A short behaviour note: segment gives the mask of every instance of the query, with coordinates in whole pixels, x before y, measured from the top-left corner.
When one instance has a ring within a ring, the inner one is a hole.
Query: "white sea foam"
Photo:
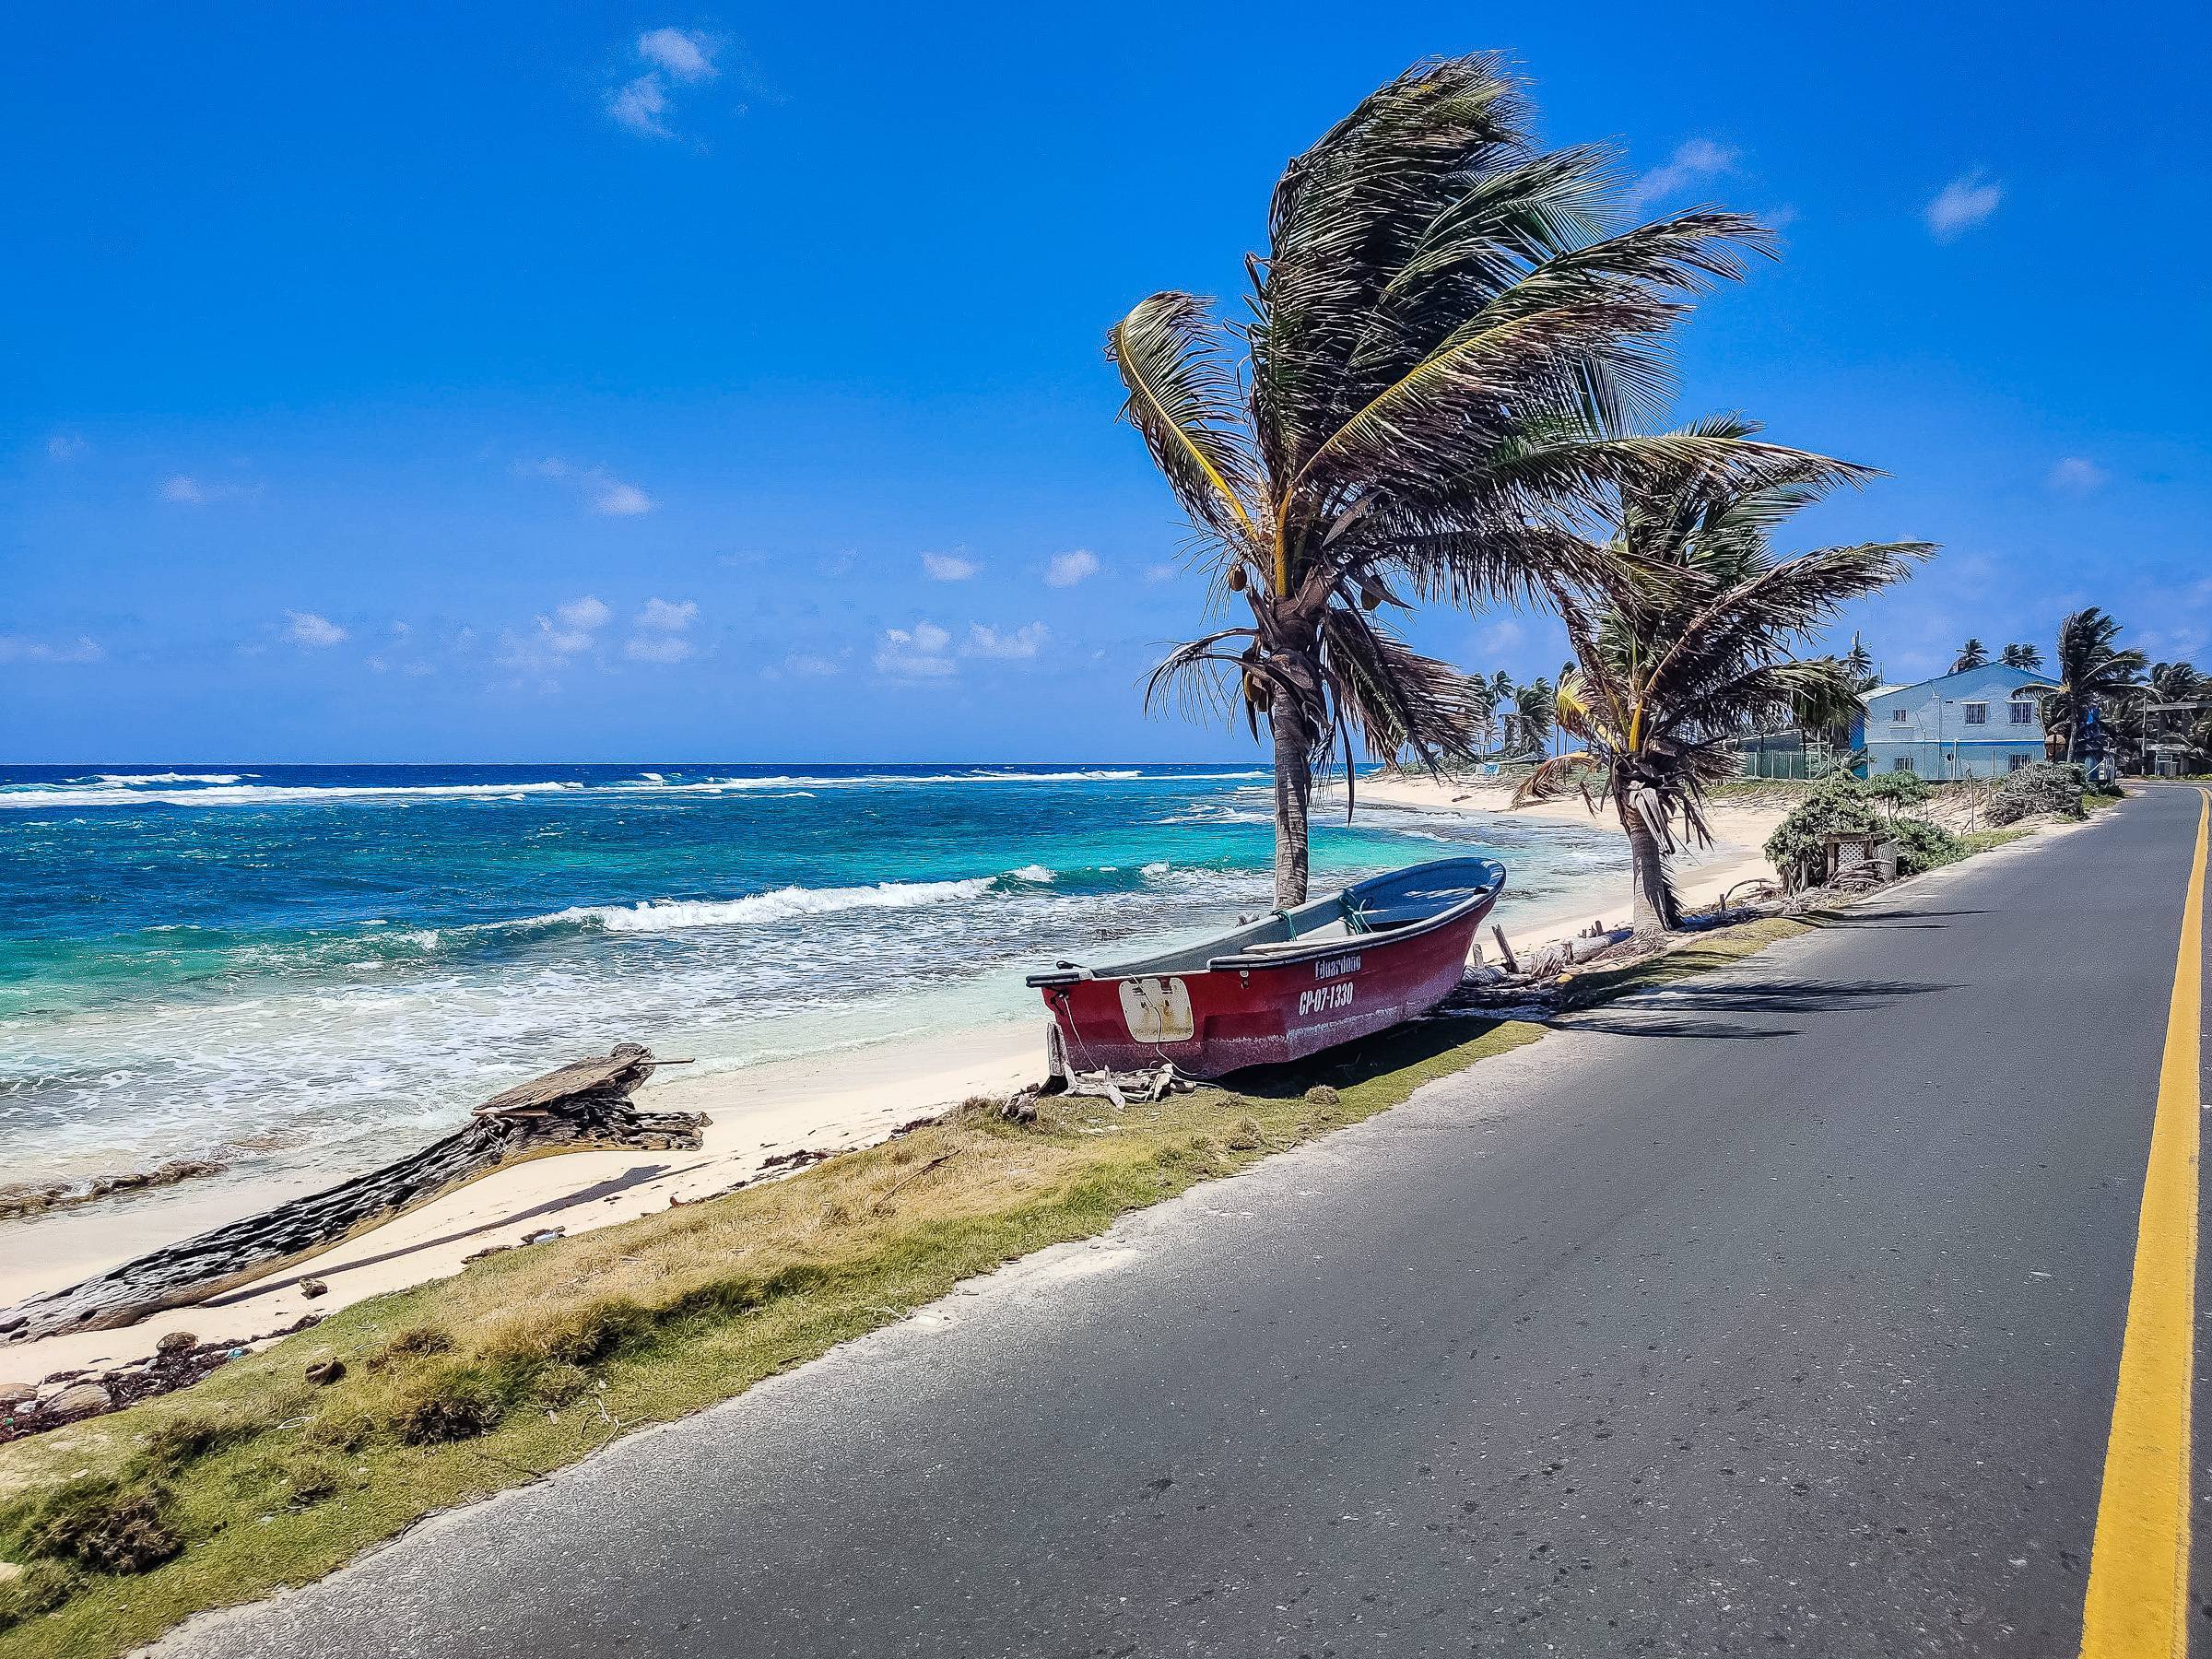
[[[504,925],[522,927],[563,924],[589,924],[615,933],[663,933],[689,928],[752,924],[860,910],[905,909],[981,897],[991,888],[993,877],[935,882],[886,882],[865,887],[815,888],[790,887],[728,900],[652,900],[630,906],[582,906]]]
[[[238,783],[245,774],[196,774],[171,771],[147,774],[115,773],[96,774],[93,781],[98,783],[128,787],[159,784],[194,783],[224,785]]]
[[[1055,878],[1055,872],[1041,865],[1031,864],[1008,872],[1011,877],[1020,881],[1036,884],[1052,883]]]
[[[0,791],[0,807],[34,808],[155,804],[192,806],[268,806],[354,800],[462,799],[508,799],[528,794],[574,793],[587,787],[575,782],[547,782],[488,784],[293,786],[241,784],[233,787],[212,786],[190,791],[100,789]]]
[[[242,783],[251,774],[98,774],[92,787],[19,785],[0,787],[0,806],[43,808],[153,804],[184,806],[259,806],[348,801],[404,803],[411,799],[515,799],[536,794],[610,794],[685,795],[770,792],[776,796],[810,795],[817,790],[986,784],[1151,782],[1165,783],[1251,780],[1270,775],[1253,771],[1160,777],[1135,770],[1091,769],[1040,772],[999,771],[920,774],[871,773],[842,776],[800,773],[752,777],[725,776],[677,782],[650,771],[632,779],[607,782],[568,780],[473,783],[304,785]],[[190,790],[157,787],[182,783],[202,784]]]

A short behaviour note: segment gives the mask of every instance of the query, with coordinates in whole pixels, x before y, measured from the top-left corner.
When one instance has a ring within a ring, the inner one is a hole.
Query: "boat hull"
[[[1197,972],[1081,978],[1040,987],[1072,1065],[1080,1070],[1148,1068],[1169,1061],[1188,1075],[1211,1078],[1249,1067],[1289,1062],[1379,1032],[1430,1012],[1461,983],[1475,934],[1497,900],[1495,891],[1428,925],[1399,934],[1358,935],[1278,962],[1233,958]]]

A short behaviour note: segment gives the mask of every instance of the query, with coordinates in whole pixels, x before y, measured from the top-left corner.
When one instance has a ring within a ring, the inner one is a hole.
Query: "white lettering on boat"
[[[1325,980],[1358,971],[1362,959],[1358,953],[1319,959],[1314,965],[1314,977],[1318,980]]]
[[[1300,1017],[1341,1008],[1351,1005],[1357,986],[1347,982],[1317,987],[1301,993],[1299,1006]]]

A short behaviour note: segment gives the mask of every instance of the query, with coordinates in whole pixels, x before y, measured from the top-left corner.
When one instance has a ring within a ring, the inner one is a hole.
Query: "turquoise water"
[[[1220,924],[1269,903],[1269,776],[1241,767],[661,767],[0,769],[0,1138],[9,1180],[62,1178],[214,1151],[241,1165],[364,1167],[446,1127],[471,1103],[557,1060],[628,1038],[724,1069],[1036,1013],[1021,975],[1037,966]],[[1621,868],[1617,840],[1592,828],[1514,819],[1477,826],[1442,815],[1363,806],[1354,826],[1324,822],[1314,835],[1317,886],[1460,851],[1501,858],[1521,899],[1569,892]]]

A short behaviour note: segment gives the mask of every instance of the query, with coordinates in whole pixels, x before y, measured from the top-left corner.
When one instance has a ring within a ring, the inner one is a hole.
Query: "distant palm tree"
[[[1978,668],[1986,665],[1990,660],[1987,649],[1978,638],[1970,638],[1965,641],[1948,672],[1955,674]]]
[[[2123,626],[2094,606],[2065,617],[2058,632],[2053,670],[2058,684],[2044,697],[2045,729],[2065,731],[2065,759],[2079,759],[2081,735],[2090,711],[2101,707],[2108,715],[2130,688],[2137,684],[2149,665],[2141,651],[2115,646]]]
[[[1708,785],[1736,771],[1736,740],[1745,731],[1846,720],[1857,702],[1854,679],[1832,656],[1801,661],[1792,653],[1844,604],[1898,580],[1935,549],[1926,543],[1842,545],[1781,559],[1770,548],[1771,531],[1836,482],[1865,477],[1861,468],[1806,456],[1806,470],[1794,482],[1743,490],[1685,465],[1652,488],[1626,491],[1615,548],[1636,582],[1598,611],[1571,600],[1560,607],[1578,662],[1558,687],[1559,724],[1584,746],[1541,765],[1517,792],[1516,802],[1581,791],[1583,772],[1596,771],[1630,840],[1633,926],[1640,932],[1677,928],[1680,913],[1667,869],[1677,818],[1688,841],[1711,841],[1700,805]],[[1690,429],[1700,434],[1748,436],[1756,429],[1731,416]]]
[[[1515,689],[1512,713],[1512,735],[1510,746],[1515,753],[1541,753],[1550,737],[1556,716],[1556,690],[1550,681],[1541,677]]]
[[[2040,671],[2043,665],[2043,656],[2039,647],[2030,641],[2006,644],[2003,649],[2001,658],[2004,665],[2009,667],[2029,671]]]
[[[1153,671],[1147,703],[1172,696],[1191,712],[1241,711],[1255,737],[1266,720],[1274,747],[1277,902],[1301,902],[1308,887],[1308,810],[1313,774],[1341,740],[1348,777],[1355,730],[1371,754],[1410,753],[1430,769],[1470,756],[1480,703],[1469,681],[1372,620],[1375,606],[1405,603],[1390,584],[1426,599],[1544,598],[1554,586],[1599,580],[1607,555],[1571,532],[1572,523],[1663,466],[1696,463],[1747,488],[1794,475],[1790,452],[1742,441],[1630,434],[1663,384],[1660,343],[1700,283],[1740,276],[1743,249],[1761,247],[1766,234],[1744,216],[1699,209],[1616,231],[1622,188],[1613,159],[1598,148],[1540,149],[1522,87],[1486,56],[1420,65],[1371,95],[1284,171],[1270,207],[1267,251],[1249,259],[1251,320],[1225,324],[1200,296],[1171,291],[1147,298],[1110,332],[1109,351],[1128,393],[1124,407],[1188,516],[1219,601],[1235,594],[1252,617],[1177,648]]]
[[[1863,643],[1860,634],[1854,630],[1850,649],[1841,660],[1841,665],[1861,692],[1870,691],[1879,684],[1879,675],[1873,658]]]

